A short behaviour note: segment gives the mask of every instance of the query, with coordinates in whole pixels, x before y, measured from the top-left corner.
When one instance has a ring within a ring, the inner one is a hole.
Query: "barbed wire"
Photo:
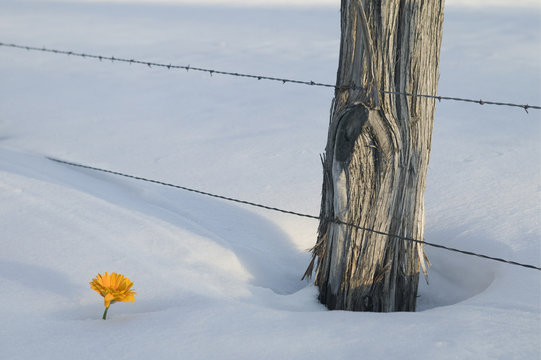
[[[340,87],[335,85],[311,81],[306,81],[286,78],[274,77],[235,72],[231,72],[204,68],[196,67],[189,65],[177,65],[144,61],[131,59],[82,53],[78,52],[29,46],[10,43],[6,43],[0,42],[0,46],[26,50],[31,51],[36,51],[80,57],[84,58],[97,59],[101,61],[121,62],[125,63],[143,65],[150,67],[158,67],[170,69],[182,69],[188,71],[193,71],[209,73],[211,76],[214,74],[263,80],[281,82],[284,84],[289,83],[299,84],[311,86],[322,87],[337,89],[358,89],[354,86],[344,87]],[[515,107],[523,108],[526,112],[530,109],[541,110],[541,106],[535,105],[508,103],[510,102],[500,102],[454,97],[411,93],[394,91],[380,90],[381,94],[400,95],[411,97],[419,97],[433,99],[440,101],[444,100],[449,101],[453,101],[475,103],[481,105],[493,105]]]
[[[104,169],[51,157],[45,157],[50,160],[62,164],[110,174],[165,186],[184,190],[202,195],[251,206],[291,215],[318,220],[324,220],[338,224],[347,226],[404,241],[421,244],[449,251],[477,257],[485,259],[537,270],[541,272],[541,267],[529,264],[522,263],[469,251],[462,250],[434,243],[393,234],[364,227],[336,219],[323,219],[322,217],[278,208],[225,196],[165,182],[127,174],[115,171]]]

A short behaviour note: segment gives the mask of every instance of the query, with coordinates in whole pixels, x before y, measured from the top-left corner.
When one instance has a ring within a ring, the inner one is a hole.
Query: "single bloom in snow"
[[[116,302],[120,302],[135,301],[134,296],[136,293],[132,288],[133,284],[128,278],[123,275],[114,272],[109,275],[106,271],[104,275],[99,274],[89,283],[91,288],[99,293],[104,299],[105,311],[102,318],[105,320],[109,306]]]

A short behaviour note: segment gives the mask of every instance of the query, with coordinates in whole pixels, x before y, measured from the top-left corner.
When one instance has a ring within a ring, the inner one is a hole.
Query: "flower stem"
[[[106,307],[102,318],[104,320],[106,320],[106,318],[109,307]]]

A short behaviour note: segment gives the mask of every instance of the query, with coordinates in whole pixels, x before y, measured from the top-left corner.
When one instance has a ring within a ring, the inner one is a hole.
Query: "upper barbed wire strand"
[[[235,72],[232,72],[196,67],[189,65],[175,65],[163,63],[158,63],[131,59],[121,58],[113,56],[106,56],[76,52],[72,51],[36,47],[9,43],[0,42],[0,46],[26,50],[31,51],[37,51],[86,58],[97,59],[101,61],[105,60],[113,62],[122,62],[132,64],[144,65],[150,67],[160,67],[170,69],[182,69],[188,71],[206,72],[211,75],[216,74],[229,76],[249,78],[259,80],[276,81],[276,82],[300,84],[304,85],[346,90],[349,89],[356,89],[356,87],[341,87],[331,84],[285,78],[274,77]],[[475,103],[481,105],[493,105],[515,107],[523,108],[526,112],[530,109],[541,110],[541,106],[535,105],[490,101],[456,97],[422,94],[418,94],[384,90],[380,90],[381,94],[400,95],[410,97],[419,97],[439,100]]]

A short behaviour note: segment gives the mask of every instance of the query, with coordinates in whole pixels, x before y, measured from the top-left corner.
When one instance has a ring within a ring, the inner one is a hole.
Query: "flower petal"
[[[111,294],[108,294],[104,296],[104,303],[105,307],[109,307],[111,302],[112,301],[113,301],[115,297]]]

